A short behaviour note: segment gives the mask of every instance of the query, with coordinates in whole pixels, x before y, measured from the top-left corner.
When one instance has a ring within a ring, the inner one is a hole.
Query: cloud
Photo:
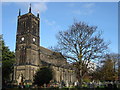
[[[79,9],[76,9],[72,11],[73,14],[82,15],[88,15],[93,14],[95,10],[94,11],[95,3],[86,3],[82,5],[81,5]]]
[[[40,3],[34,3],[32,4],[32,8],[33,12],[39,12],[40,14],[46,11],[47,10],[47,6],[46,3],[42,2]]]
[[[81,15],[83,13],[79,10],[75,10],[71,12],[75,14]]]
[[[66,6],[71,7],[75,7],[76,6],[75,3],[70,3]]]
[[[79,10],[75,10],[71,12],[78,15],[89,15],[93,13],[95,11],[93,10],[85,10],[87,11]]]
[[[31,2],[32,13],[36,14],[38,11],[40,14],[45,12],[48,8],[47,7],[47,3],[45,2],[32,2],[34,3]],[[21,2],[15,2],[17,3],[13,3],[16,4],[20,9],[21,7],[23,11],[23,9],[26,10],[27,9],[28,10],[30,6],[30,2],[23,2],[25,3]]]
[[[45,19],[42,19],[44,23],[48,26],[53,30],[60,30],[61,28],[62,27],[55,22],[57,21]]]
[[[44,21],[47,25],[51,26],[56,24],[56,22],[54,21],[50,21],[46,19]]]
[[[86,8],[91,8],[95,6],[95,4],[93,3],[86,3],[88,4],[84,4],[83,7]]]

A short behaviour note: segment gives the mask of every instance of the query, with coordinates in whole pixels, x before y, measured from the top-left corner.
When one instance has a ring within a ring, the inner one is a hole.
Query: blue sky
[[[57,44],[56,35],[60,30],[65,30],[69,28],[69,26],[73,24],[75,18],[78,21],[83,21],[87,23],[89,25],[98,26],[98,30],[102,30],[103,31],[103,35],[102,36],[105,40],[106,42],[110,41],[111,43],[109,46],[109,51],[117,53],[118,51],[118,6],[117,2],[88,2],[79,2],[75,3],[71,2],[55,2],[57,3],[51,2],[47,3],[41,2],[43,3],[31,3],[32,5],[32,12],[36,15],[39,9],[40,15],[40,45],[45,47],[47,48],[51,46],[53,46]],[[10,2],[6,3],[2,3],[2,29],[3,37],[7,46],[9,46],[10,50],[13,51],[15,50],[16,37],[17,23],[18,9],[21,8],[21,14],[24,14],[28,12],[29,3],[13,3]]]

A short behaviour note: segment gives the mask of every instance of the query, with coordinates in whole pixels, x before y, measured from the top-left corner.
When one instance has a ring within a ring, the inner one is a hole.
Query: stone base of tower
[[[17,65],[15,66],[14,67],[14,81],[15,81],[17,85],[29,83],[32,84],[33,82],[33,77],[38,69],[39,69],[39,67],[34,65]]]

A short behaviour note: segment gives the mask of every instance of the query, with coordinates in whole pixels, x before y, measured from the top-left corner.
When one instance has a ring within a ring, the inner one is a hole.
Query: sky
[[[33,3],[32,1],[32,13],[36,15],[37,15],[38,10],[40,14],[40,45],[44,47],[49,48],[50,46],[54,46],[58,43],[57,42],[56,36],[59,31],[69,29],[70,25],[74,24],[74,20],[81,21],[85,22],[86,23],[91,26],[96,26],[99,28],[96,30],[102,30],[103,32],[102,38],[103,37],[105,41],[105,42],[109,42],[111,43],[109,46],[109,51],[113,53],[117,53],[118,51],[118,3],[116,2],[41,2]],[[2,29],[3,39],[4,39],[6,44],[10,49],[11,51],[15,51],[16,37],[17,26],[17,22],[18,10],[21,9],[21,14],[25,14],[28,13],[29,3],[27,2],[25,3],[21,2],[3,2],[2,5]]]

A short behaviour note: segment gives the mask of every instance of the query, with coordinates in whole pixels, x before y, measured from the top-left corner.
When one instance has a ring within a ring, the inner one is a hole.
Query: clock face
[[[24,41],[24,37],[22,37],[21,40]]]
[[[33,38],[34,43],[35,42],[35,38]]]

